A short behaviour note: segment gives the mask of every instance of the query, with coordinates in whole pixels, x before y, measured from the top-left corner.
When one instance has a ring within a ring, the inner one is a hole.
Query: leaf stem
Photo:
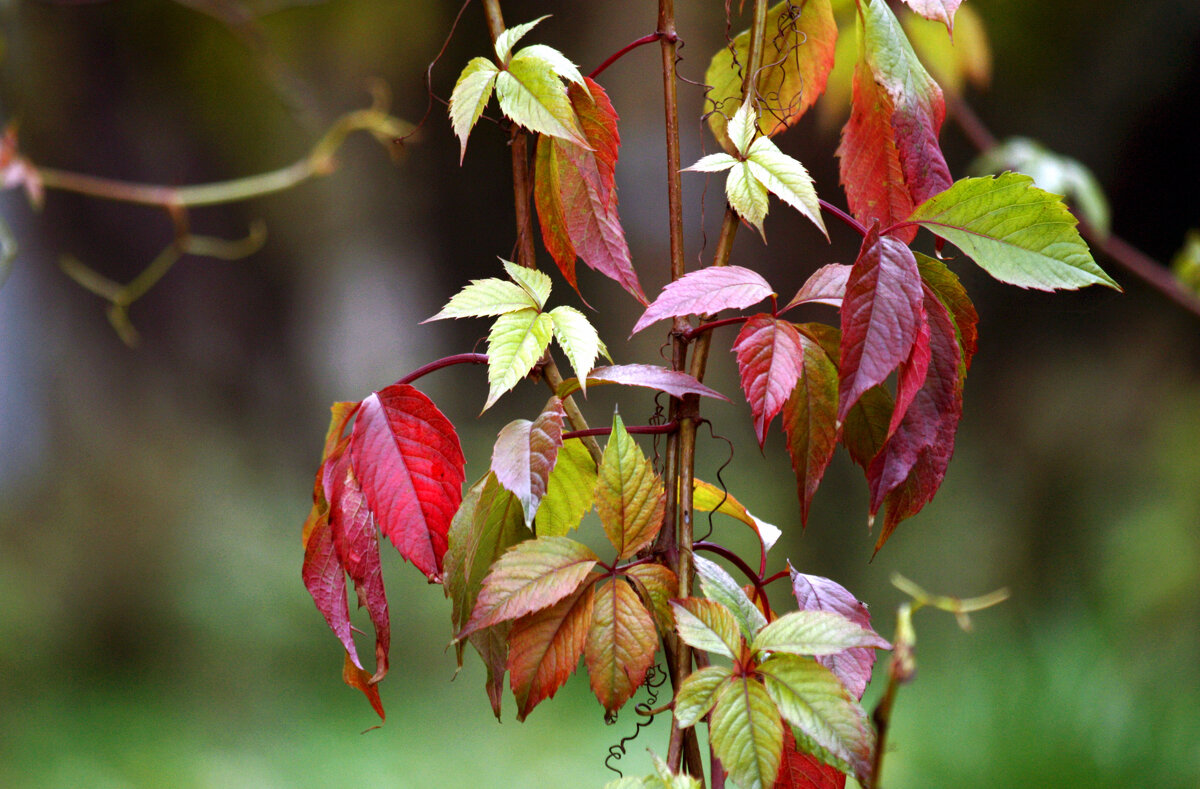
[[[695,550],[702,550],[721,556],[729,561],[739,569],[755,587],[755,598],[763,605],[769,617],[771,611],[765,588],[765,583],[760,574],[755,572],[738,554],[718,544],[707,541],[696,541],[693,546]]]
[[[593,79],[626,54],[639,47],[659,40],[669,36],[673,42],[678,39],[674,31],[668,33],[657,31],[633,41],[610,56],[587,76]]]
[[[685,339],[690,340],[699,335],[717,328],[738,323],[743,323],[749,319],[749,316],[736,316],[700,324],[693,328],[689,328],[684,334]]]
[[[834,216],[853,229],[861,237],[865,237],[868,231],[861,222],[835,205],[823,199],[819,199],[819,203],[822,209]]]
[[[428,374],[449,366],[460,364],[488,364],[488,355],[479,353],[463,353],[445,357],[423,365],[397,381],[397,385],[410,384]]]
[[[627,426],[626,431],[631,434],[652,435],[670,435],[678,430],[678,422],[667,422],[660,425]],[[562,439],[591,437],[611,434],[612,427],[598,427],[580,430],[570,431],[562,434]]]

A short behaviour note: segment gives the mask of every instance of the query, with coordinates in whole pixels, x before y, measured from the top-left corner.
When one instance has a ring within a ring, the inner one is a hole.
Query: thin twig
[[[652,33],[635,40],[610,56],[588,75],[590,78],[595,79],[606,69],[626,54],[641,46],[652,43],[661,39],[668,35],[660,31]],[[674,33],[669,34],[674,38]]]

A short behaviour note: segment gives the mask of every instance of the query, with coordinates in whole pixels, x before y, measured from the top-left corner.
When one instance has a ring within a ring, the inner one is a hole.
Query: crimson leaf
[[[800,334],[792,324],[767,314],[758,314],[747,320],[731,347],[736,355],[741,383],[754,418],[754,426],[761,448],[764,444],[766,431],[771,421],[779,412],[797,384],[803,371],[803,352]]]

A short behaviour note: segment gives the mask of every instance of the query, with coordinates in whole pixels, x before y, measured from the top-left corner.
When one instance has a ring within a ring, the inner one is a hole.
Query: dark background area
[[[237,263],[187,257],[130,312],[143,342],[131,351],[106,323],[103,303],[63,275],[57,259],[69,253],[120,283],[134,277],[172,238],[163,212],[51,191],[38,213],[15,191],[0,193],[0,214],[21,247],[0,303],[0,785],[16,787],[602,786],[606,748],[634,730],[631,711],[607,727],[581,673],[523,724],[492,719],[474,658],[454,682],[448,600],[390,550],[384,550],[394,629],[393,672],[380,688],[390,717],[380,730],[363,698],[340,683],[341,652],[300,583],[300,538],[330,401],[359,399],[429,360],[472,348],[487,332],[482,320],[418,326],[469,278],[495,275],[514,242],[507,148],[493,123],[476,127],[462,168],[441,104],[397,165],[365,134],[345,144],[336,174],[269,198],[193,211],[193,230],[233,239],[264,218],[270,234],[262,251]],[[1014,597],[961,633],[948,615],[917,614],[919,677],[899,695],[884,777],[886,787],[1193,786],[1200,784],[1200,593],[1200,322],[1101,258],[1125,290],[1047,295],[1003,286],[964,262],[956,265],[980,310],[981,345],[969,378],[957,453],[938,499],[901,528],[872,563],[862,475],[839,453],[801,533],[793,479],[777,429],[759,455],[745,405],[705,406],[738,451],[723,476],[733,494],[786,533],[771,561],[834,577],[871,605],[877,629],[889,636],[901,596],[887,581],[896,570],[934,591],[969,596],[1007,585]],[[205,12],[229,4],[135,0],[76,4],[0,1],[0,121],[18,121],[22,152],[37,164],[127,180],[184,185],[267,171],[300,159],[338,114],[367,104],[370,78],[392,86],[395,114],[416,123],[427,105],[423,74],[449,29],[457,4],[408,0],[283,1],[247,35]],[[1027,135],[1090,166],[1111,199],[1114,231],[1164,262],[1200,222],[1200,6],[1191,0],[1134,3],[969,0],[990,31],[996,67],[991,89],[967,98],[998,136]],[[621,116],[620,211],[646,292],[666,282],[665,192],[658,50],[647,47],[616,64],[601,78]],[[558,47],[586,71],[656,24],[653,2],[549,3],[505,2],[510,25],[552,13],[528,38]],[[770,244],[740,232],[733,262],[758,268],[786,296],[819,264],[852,261],[855,237],[832,224],[833,245],[776,202],[766,223]],[[496,429],[540,406],[546,393],[527,382],[478,420],[486,389],[483,370],[458,368],[420,382],[461,431],[471,480],[484,472]],[[580,266],[580,284],[617,362],[654,360],[663,337],[651,330],[624,341],[639,311],[619,287]],[[679,4],[683,76],[697,81],[724,38],[723,3]],[[835,131],[812,115],[777,141],[811,169],[820,194],[838,204]],[[722,208],[720,180],[685,175],[689,269],[710,259]],[[480,8],[470,7],[432,79],[444,99],[463,63],[489,49]],[[685,164],[716,148],[699,118],[702,91],[682,84]],[[963,175],[974,153],[951,120],[941,136],[953,174]],[[645,747],[666,750],[662,720],[629,746],[628,770],[647,770]],[[729,453],[724,441],[701,441],[701,475],[711,480]],[[709,384],[737,392],[732,354],[715,352]],[[621,412],[631,424],[653,413],[650,396],[620,392]],[[606,423],[616,398],[610,388],[587,402],[592,422]],[[717,537],[748,550],[736,528],[717,522]],[[557,303],[580,304],[555,273]]]

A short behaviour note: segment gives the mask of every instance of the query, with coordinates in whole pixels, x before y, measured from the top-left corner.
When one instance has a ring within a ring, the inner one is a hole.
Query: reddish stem
[[[736,316],[731,318],[721,319],[701,324],[684,332],[682,336],[689,341],[693,339],[697,336],[707,331],[725,326],[744,322],[749,319],[749,316]]]
[[[770,616],[770,607],[761,575],[757,573],[737,554],[721,545],[706,541],[696,541],[693,545],[693,550],[704,550],[724,557],[741,570],[755,587],[755,598],[760,601],[768,613],[768,620]]]
[[[473,353],[464,353],[446,357],[430,362],[398,380],[397,385],[409,384],[430,373],[448,366],[459,364],[488,364],[488,358],[487,354]]]
[[[782,578],[790,576],[790,570],[782,570],[766,578],[762,582],[764,587]]]
[[[657,31],[637,39],[610,56],[588,75],[592,80],[596,77],[619,59],[629,52],[643,45],[650,44],[665,38],[670,41],[677,41],[677,35],[673,33],[665,33],[661,31]]]
[[[868,231],[864,225],[852,216],[836,206],[823,199],[819,199],[819,203],[822,209],[836,217],[853,229],[858,233],[860,237],[865,237]]]
[[[631,434],[643,434],[650,435],[667,434],[675,432],[679,424],[673,420],[660,425],[636,426],[626,426],[626,431]],[[564,441],[570,438],[581,438],[591,436],[607,435],[611,433],[612,427],[599,427],[573,431],[561,434]]]

